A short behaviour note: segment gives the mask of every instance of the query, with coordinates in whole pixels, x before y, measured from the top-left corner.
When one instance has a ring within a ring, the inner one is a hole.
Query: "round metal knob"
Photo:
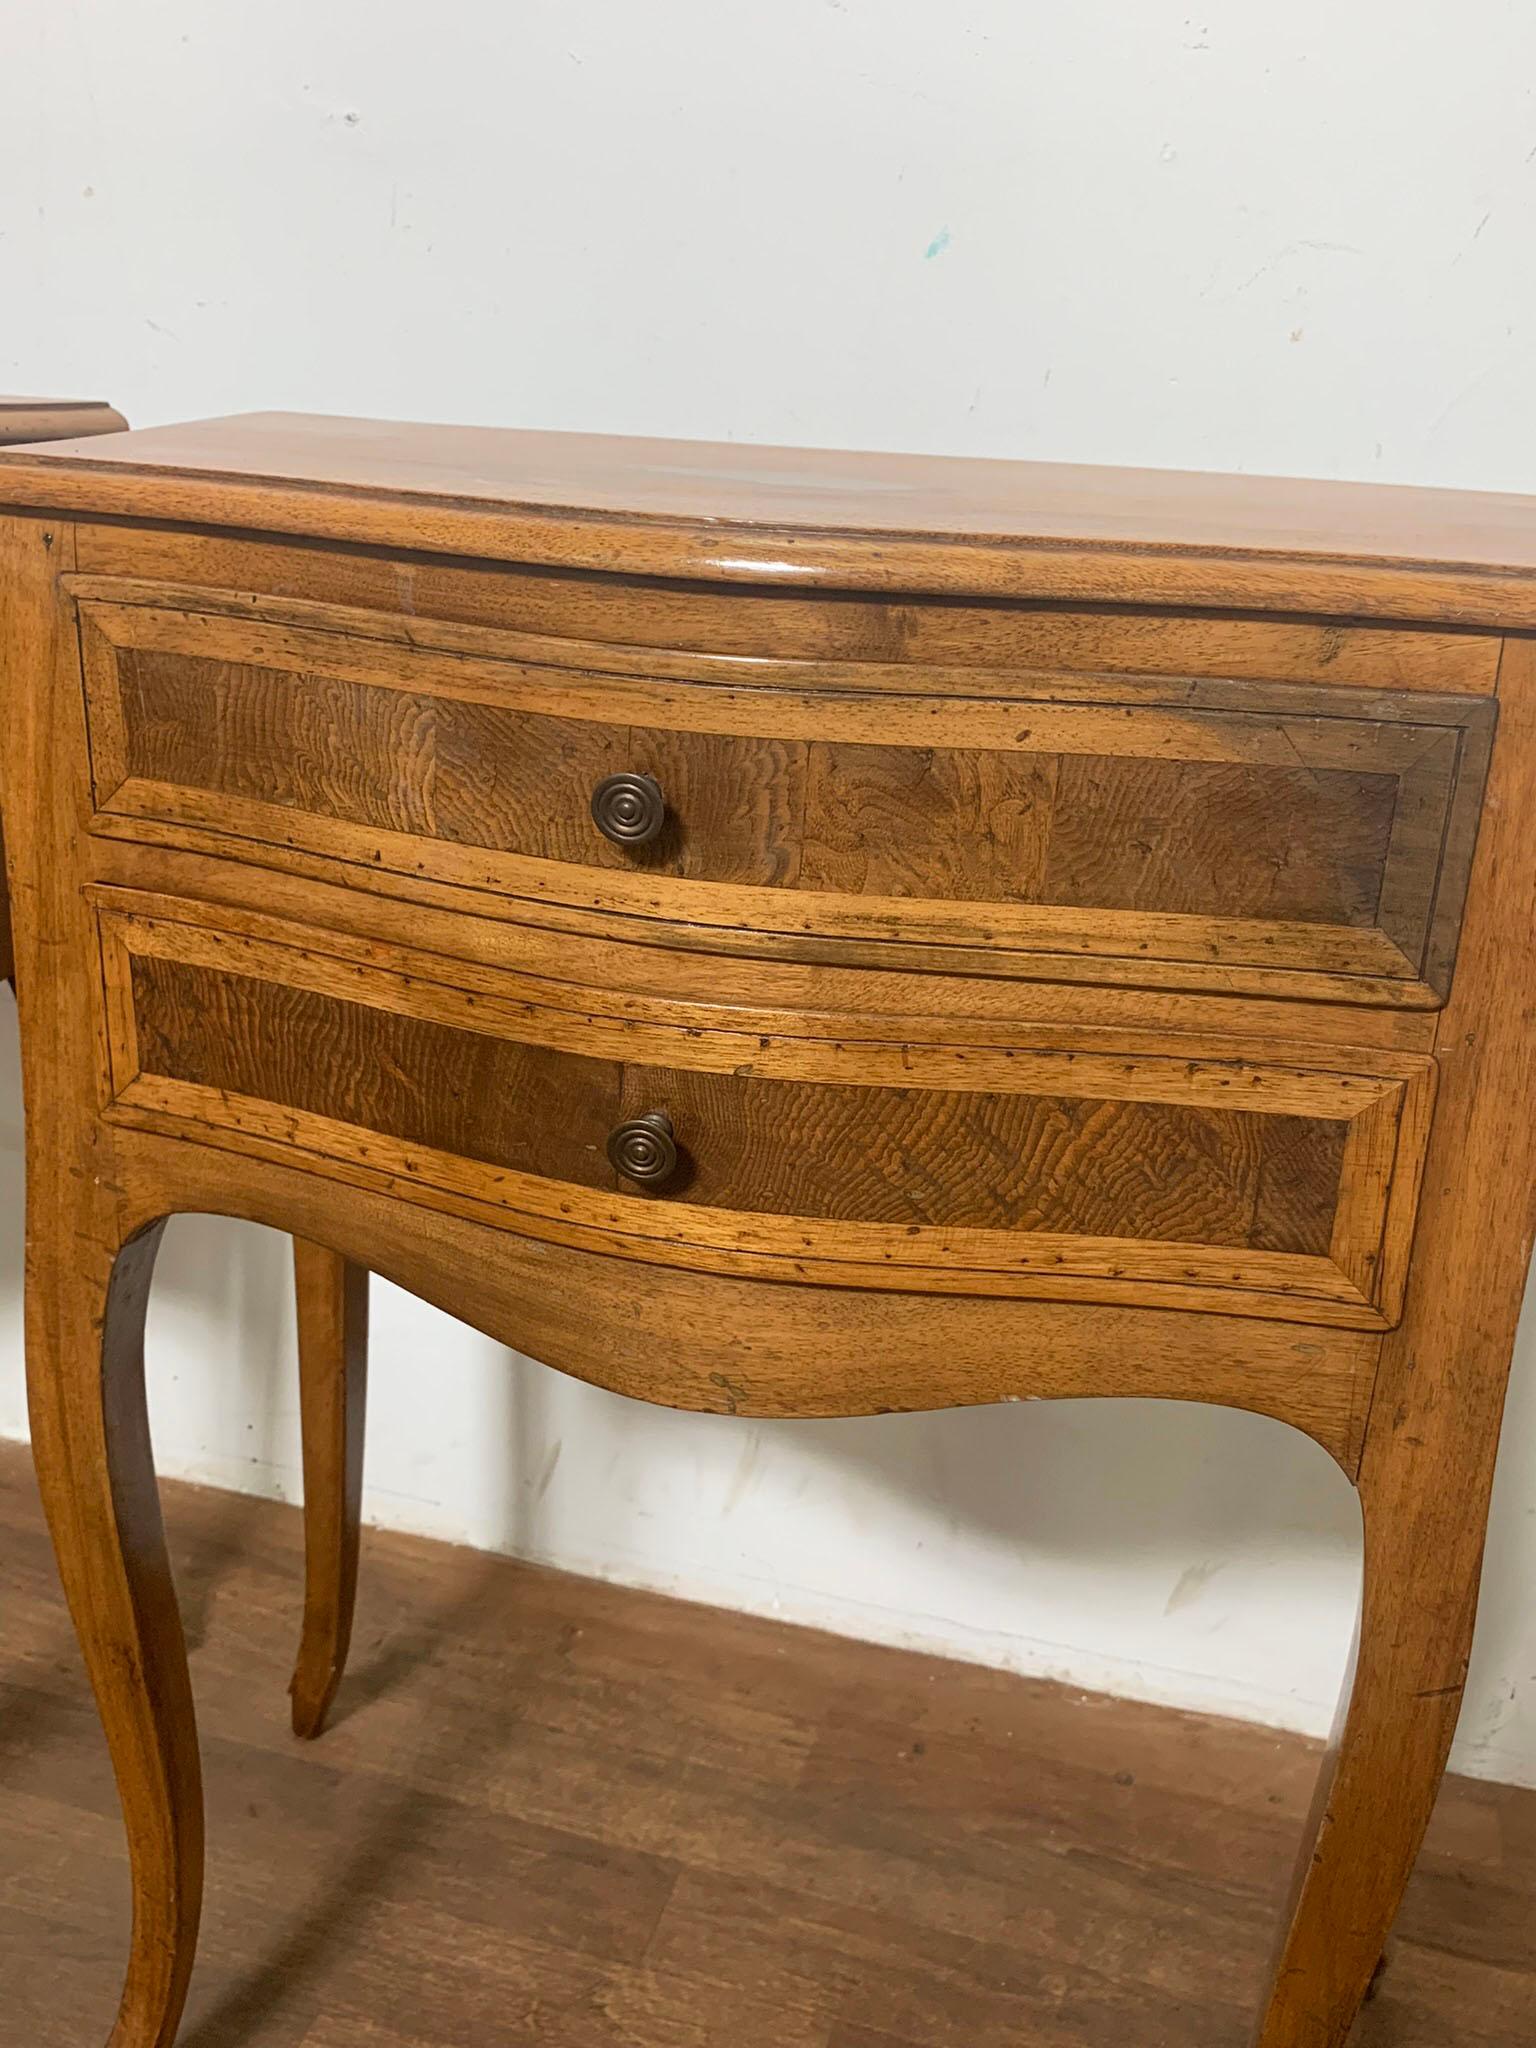
[[[654,1111],[621,1123],[610,1133],[606,1148],[609,1161],[621,1176],[649,1187],[661,1186],[675,1174],[679,1158],[670,1117],[663,1111]]]
[[[647,774],[626,771],[605,777],[597,786],[591,798],[591,815],[599,830],[612,842],[627,847],[643,845],[655,839],[661,831],[666,817],[665,799],[659,783]]]

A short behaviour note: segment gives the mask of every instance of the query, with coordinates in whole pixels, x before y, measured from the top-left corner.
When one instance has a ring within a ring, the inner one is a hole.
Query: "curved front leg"
[[[302,1433],[305,1557],[305,1603],[301,1641],[291,1685],[293,1731],[300,1737],[318,1736],[343,1674],[351,1635],[357,1580],[366,1405],[369,1273],[318,1243],[294,1240]]]
[[[45,1202],[33,1200],[27,1288],[27,1361],[33,1446],[39,1482],[67,1597],[106,1732],[122,1802],[131,1866],[133,1908],[131,1956],[110,2048],[171,2048],[184,2003],[197,1940],[203,1873],[203,1813],[197,1737],[183,1634],[165,1544],[146,1414],[142,1337],[148,1291],[162,1226],[156,1223],[117,1250],[70,1229]]]
[[[1481,1547],[1455,1542],[1433,1526],[1445,1501],[1403,1517],[1364,1484],[1365,1580],[1353,1676],[1339,1728],[1323,1769],[1297,1872],[1292,1906],[1270,1999],[1256,2038],[1258,2048],[1341,2048],[1384,1963],[1385,1947],[1436,1800],[1461,1705],[1476,1603]]]
[[[1436,1798],[1459,1712],[1470,1652],[1496,1453],[1512,1348],[1536,1233],[1536,1048],[1531,991],[1536,985],[1536,868],[1529,823],[1536,797],[1536,642],[1508,641],[1501,666],[1499,727],[1453,989],[1435,1037],[1440,1084],[1403,1321],[1384,1337],[1358,1477],[1365,1529],[1365,1571],[1357,1668],[1342,1732],[1320,1791],[1315,1832],[1305,1847],[1278,1975],[1257,2036],[1259,2048],[1341,2048],[1375,1971]]]

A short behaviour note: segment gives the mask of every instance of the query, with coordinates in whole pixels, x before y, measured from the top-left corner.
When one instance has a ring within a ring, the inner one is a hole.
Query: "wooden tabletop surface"
[[[830,450],[381,421],[272,412],[248,414],[128,432],[109,441],[62,442],[5,457],[54,468],[311,486],[368,495],[780,529],[1245,550],[1536,569],[1536,498],[1398,486],[1000,460]]]
[[[0,451],[0,505],[75,517],[125,517],[631,575],[949,595],[1242,608],[1536,629],[1536,498],[1382,485],[402,423],[280,413],[258,413]]]
[[[65,399],[0,394],[0,446],[53,440],[64,435],[83,438],[126,428],[125,419],[104,401]]]

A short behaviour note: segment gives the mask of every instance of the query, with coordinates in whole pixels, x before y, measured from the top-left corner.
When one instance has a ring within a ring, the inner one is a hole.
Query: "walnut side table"
[[[0,456],[6,779],[28,1107],[28,1349],[37,1463],[66,1586],[114,1753],[133,1859],[135,1932],[113,2048],[169,2048],[193,1959],[201,1882],[200,1771],[182,1635],[164,1550],[141,1387],[143,1310],[162,1219],[189,1209],[262,1220],[379,1271],[558,1369],[671,1406],[757,1415],[844,1415],[1067,1395],[1159,1395],[1249,1407],[1304,1430],[1359,1490],[1366,1536],[1359,1652],[1255,2038],[1262,2048],[1338,2048],[1373,1974],[1441,1777],[1464,1683],[1500,1413],[1533,1225],[1532,1011],[1536,964],[1536,502],[1460,494],[252,416]]]

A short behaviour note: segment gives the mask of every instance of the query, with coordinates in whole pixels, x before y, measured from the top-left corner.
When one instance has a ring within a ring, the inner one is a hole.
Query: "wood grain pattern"
[[[26,1295],[28,1398],[34,1456],[63,1584],[77,1626],[117,1777],[130,1853],[133,1916],[130,1958],[110,2048],[172,2048],[190,1976],[201,1907],[203,1843],[198,1743],[179,1612],[165,1550],[145,1405],[142,1331],[159,1228],[124,1229],[110,1167],[110,1136],[96,1119],[107,1090],[108,1055],[100,1010],[56,961],[87,958],[92,913],[78,886],[79,832],[89,781],[76,642],[51,587],[56,565],[70,565],[71,532],[39,521],[0,519],[0,599],[10,688],[17,673],[30,680],[26,715],[11,715],[1,771],[11,859],[26,1109],[28,1235]]]
[[[1288,1039],[1302,1015],[1309,1044],[1424,1054],[1432,1048],[1435,1018],[1421,1011],[1313,1000],[1299,1013],[1294,1003],[1233,995],[1001,980],[968,972],[947,974],[940,983],[920,972],[702,953],[685,945],[653,945],[649,928],[620,934],[594,922],[537,918],[525,907],[517,920],[496,906],[434,884],[398,877],[387,896],[302,860],[290,868],[269,866],[246,847],[215,855],[160,838],[146,820],[142,842],[122,836],[123,821],[99,821],[86,855],[97,901],[126,909],[120,891],[133,890],[146,915],[206,921],[210,905],[235,929],[277,936],[298,919],[354,942],[452,957],[477,986],[485,970],[514,970],[547,998],[563,985],[633,1005],[632,988],[643,988],[651,1015],[702,1001],[739,1007],[778,1019],[851,1013],[865,1035],[901,1035],[912,1027],[896,1020],[943,1014],[947,1031],[1067,1023],[1096,1030],[1132,1027],[1163,1034]]]
[[[234,1215],[317,1240],[519,1351],[593,1384],[678,1409],[740,1416],[868,1415],[1033,1399],[1146,1397],[1211,1401],[1268,1414],[1311,1437],[1353,1476],[1381,1338],[1378,1332],[1097,1303],[978,1296],[829,1287],[790,1275],[770,1287],[757,1278],[685,1270],[509,1232],[504,1221],[402,1203],[398,1181],[334,1182],[292,1151],[253,1147],[234,1165],[217,1148],[143,1126],[113,1129],[127,1222],[167,1209]],[[642,1341],[637,1331],[666,1331],[665,1344]]]
[[[328,509],[326,490],[392,500],[479,502],[495,513],[616,514],[662,526],[706,520],[779,538],[792,533],[918,537],[945,533],[961,540],[1130,543],[1192,554],[1207,546],[1236,555],[1251,547],[1274,559],[1299,550],[1356,563],[1458,564],[1536,570],[1525,500],[1517,495],[1417,489],[1372,484],[633,437],[272,413],[247,414],[137,431],[103,449],[55,448],[44,458],[60,478],[95,476],[104,492],[114,477],[140,485],[135,513],[151,518],[159,482],[199,481],[211,498],[221,486],[269,482],[275,500],[307,489]],[[244,527],[243,519],[208,520],[204,524]]]
[[[850,895],[1039,903],[1358,926],[1374,923],[1399,794],[1398,776],[1309,768],[1259,768],[1110,756],[781,743],[577,721],[282,672],[125,648],[120,667],[127,774],[510,854]],[[662,843],[632,855],[605,844],[587,812],[596,783],[624,767],[655,776],[669,799],[671,829]],[[1426,918],[1425,868],[1438,863],[1443,800],[1407,886]]]
[[[1399,786],[1395,776],[1303,767],[1259,770],[1239,765],[1073,756],[1061,763],[1042,895],[1055,903],[1101,908],[1121,905],[1151,912],[1257,917],[1359,926],[1375,924]]]
[[[119,1129],[187,1137],[239,1157],[287,1162],[297,1154],[308,1169],[345,1186],[395,1192],[418,1208],[519,1231],[542,1242],[630,1261],[778,1284],[798,1280],[824,1287],[1115,1305],[1284,1321],[1319,1328],[1381,1332],[1399,1313],[1396,1303],[1368,1299],[1331,1249],[1326,1257],[1088,1237],[1062,1237],[955,1228],[934,1239],[917,1225],[898,1232],[883,1224],[822,1224],[745,1212],[663,1207],[651,1196],[601,1194],[370,1133],[332,1118],[142,1074],[113,1105],[108,1118]]]
[[[1345,1127],[1317,1119],[1249,1116],[1163,1104],[1030,1095],[944,1095],[918,1090],[875,1090],[754,1081],[636,1066],[624,1070],[622,1108],[626,1115],[663,1105],[682,1134],[694,1134],[682,1184],[667,1191],[670,1199],[780,1215],[934,1227],[980,1228],[1321,1254],[1328,1248],[1338,1195]],[[1288,1226],[1276,1228],[1260,1192],[1274,1179],[1279,1159],[1285,1161],[1294,1196]]]
[[[125,420],[110,407],[98,401],[81,401],[0,395],[0,447],[65,438],[79,439],[127,428]],[[3,834],[0,830],[0,978],[14,982],[14,962]]]
[[[294,1690],[296,1719],[308,1714],[314,1732],[323,1720],[326,1676],[344,1665],[356,1566],[356,1535],[360,1504],[357,1481],[360,1474],[365,1328],[354,1313],[338,1324],[328,1314],[321,1287],[302,1285],[302,1275],[323,1273],[334,1257],[318,1247],[296,1247],[299,1274],[298,1323],[307,1509],[314,1537],[307,1564],[305,1633]],[[0,445],[126,431],[126,421],[112,408],[99,402],[0,397]],[[0,832],[0,974],[15,982],[3,836]],[[332,1425],[337,1383],[353,1389],[339,1443]],[[347,1296],[354,1305],[367,1276],[349,1276]]]
[[[804,845],[796,879],[801,887],[829,893],[984,902],[1049,900],[1045,881],[1047,853],[1057,822],[1055,801],[1062,760],[1057,756],[946,748],[905,748],[833,743],[811,747],[803,829]]]
[[[618,1116],[621,1070],[617,1064],[408,1019],[271,983],[259,983],[164,959],[140,958],[133,965],[132,1002],[144,1072],[332,1117],[361,1128],[577,1186],[613,1184],[602,1146]]]
[[[1156,1098],[1227,1108],[1236,1100],[1270,1112],[1355,1117],[1390,1085],[1434,1071],[1423,1052],[1325,1037],[1285,1039],[1278,1030],[1257,1029],[1247,1008],[1233,1005],[1248,1030],[1215,1033],[1210,1005],[1189,999],[1175,1022],[1159,998],[1144,1006],[1172,1038],[1148,1048],[1145,1015],[1081,1018],[1070,1008],[1031,1016],[949,1014],[932,1006],[933,985],[898,984],[889,995],[930,996],[929,1005],[859,1009],[839,998],[870,985],[863,977],[823,976],[818,1006],[768,1006],[765,986],[722,992],[709,979],[654,991],[639,983],[585,979],[563,945],[534,960],[445,955],[424,945],[414,916],[379,938],[220,899],[147,894],[93,881],[84,894],[106,919],[106,945],[310,988],[389,1011],[514,1036],[552,1047],[699,1065],[710,1071],[969,1088],[1078,1085],[1121,1099],[1141,1099],[1153,1075]],[[108,977],[109,999],[125,976],[115,967]]]
[[[92,820],[92,868],[114,881],[162,855],[173,857],[172,874],[219,872],[236,893],[256,875],[274,898],[297,882],[300,895],[340,891],[360,925],[408,906],[412,919],[444,914],[494,952],[520,953],[529,934],[540,932],[561,950],[609,947],[645,981],[691,968],[722,982],[834,970],[840,986],[898,990],[914,987],[962,991],[975,1012],[1040,1013],[1177,1014],[1186,1003],[1211,1004],[1243,1024],[1268,1014],[1283,1035],[1299,1001],[1324,1038],[1427,1047],[1441,998],[1429,983],[1404,976],[1401,951],[1383,936],[1327,928],[1261,926],[1251,920],[1156,919],[1157,955],[1145,945],[1150,929],[1121,913],[993,909],[986,921],[939,929],[912,899],[872,899],[838,910],[835,933],[775,928],[775,914],[795,900],[785,892],[672,882],[662,896],[615,872],[595,873],[594,899],[575,906],[539,889],[543,871],[522,866],[514,890],[479,863],[444,849],[436,861],[455,878],[407,872],[407,846],[280,810],[151,785],[134,785]],[[392,860],[387,896],[373,895],[385,856]],[[190,822],[169,823],[153,814],[177,807]],[[1317,956],[1321,940],[1327,965],[1313,970],[1295,963]],[[818,923],[828,923],[827,898],[816,905]],[[1233,945],[1267,964],[1245,965]],[[743,922],[715,922],[726,911]]]
[[[824,663],[721,658],[683,649],[660,652],[510,631],[475,629],[357,609],[71,575],[60,582],[81,603],[83,620],[113,647],[225,661],[548,712],[551,698],[603,722],[646,720],[694,730],[729,730],[770,739],[792,729],[809,738],[935,743],[935,718],[962,719],[972,743],[1034,751],[1093,751],[1179,758],[1398,770],[1424,746],[1413,727],[1474,727],[1491,723],[1495,707],[1459,693],[1330,688],[1276,681],[1261,689],[1217,677],[1108,674],[1008,668],[953,669],[926,663]],[[1388,726],[1384,732],[1335,731],[1321,719]],[[1126,719],[1140,705],[1163,711],[1160,720]],[[1029,705],[1034,723],[1022,731],[1015,704]],[[743,601],[749,616],[769,601],[755,596]]]

